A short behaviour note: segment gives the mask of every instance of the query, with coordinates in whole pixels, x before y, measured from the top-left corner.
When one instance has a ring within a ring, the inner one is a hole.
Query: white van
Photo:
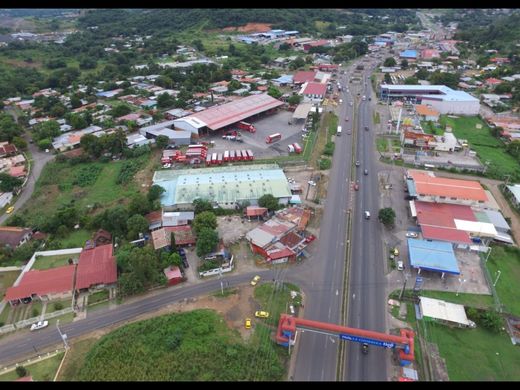
[[[340,126],[338,126],[337,129],[337,136],[341,136],[342,131],[342,127]]]
[[[365,217],[365,219],[370,219],[370,213],[369,211],[365,211],[364,213]]]

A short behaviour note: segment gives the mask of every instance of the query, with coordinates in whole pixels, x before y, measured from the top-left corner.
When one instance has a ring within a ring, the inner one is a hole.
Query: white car
[[[417,238],[418,236],[418,234],[414,232],[409,232],[404,235],[408,238]]]
[[[48,326],[48,321],[46,320],[44,321],[40,321],[31,325],[30,330],[33,331],[38,330],[44,328]]]
[[[397,269],[400,271],[404,270],[404,265],[403,261],[398,261],[397,264]]]

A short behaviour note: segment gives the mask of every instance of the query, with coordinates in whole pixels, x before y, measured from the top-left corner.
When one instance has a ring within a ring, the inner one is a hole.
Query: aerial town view
[[[520,9],[223,9],[16,9],[0,9],[0,381],[520,381],[520,43]]]

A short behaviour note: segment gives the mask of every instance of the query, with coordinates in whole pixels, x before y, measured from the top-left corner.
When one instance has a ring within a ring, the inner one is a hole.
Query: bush
[[[81,187],[85,187],[93,185],[96,181],[100,174],[102,170],[102,168],[96,165],[87,165],[89,166],[82,167],[76,174],[72,184],[77,185]]]
[[[332,162],[330,159],[326,158],[323,158],[318,161],[320,171],[321,170],[331,169],[330,168],[332,164]]]
[[[35,317],[39,315],[40,313],[38,309],[37,308],[33,308],[32,311],[32,317]]]
[[[27,376],[27,369],[23,366],[17,366],[15,370],[18,377],[22,377]]]
[[[335,148],[335,143],[331,142],[327,142],[325,146],[323,154],[327,155],[328,156],[332,156],[334,152]]]
[[[59,311],[57,310],[62,310],[63,308],[63,304],[61,302],[57,302],[52,306],[54,306],[54,310]]]
[[[141,164],[137,161],[131,160],[124,162],[116,179],[116,184],[126,184],[130,182],[133,178],[135,174],[139,169]]]

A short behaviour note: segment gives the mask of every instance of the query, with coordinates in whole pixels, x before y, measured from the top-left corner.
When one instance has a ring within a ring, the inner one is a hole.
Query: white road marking
[[[354,300],[356,295],[355,294],[355,292],[352,297]]]

